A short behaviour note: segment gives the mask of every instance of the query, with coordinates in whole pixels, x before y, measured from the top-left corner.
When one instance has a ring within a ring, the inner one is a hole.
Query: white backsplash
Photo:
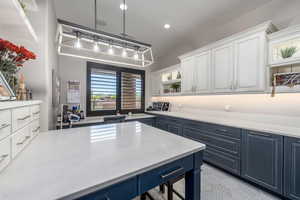
[[[269,94],[254,94],[232,95],[197,96],[188,96],[166,97],[156,97],[151,100],[153,101],[167,101],[171,103],[171,112],[181,112],[214,117],[219,117],[230,118],[253,121],[257,122],[291,126],[300,127],[300,94],[278,94],[275,98],[271,98]]]

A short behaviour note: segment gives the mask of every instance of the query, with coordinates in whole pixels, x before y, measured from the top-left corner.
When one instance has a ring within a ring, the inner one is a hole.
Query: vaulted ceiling
[[[126,4],[128,5],[127,16],[127,34],[131,35],[137,40],[152,44],[155,58],[157,59],[166,55],[184,41],[187,44],[192,44],[197,36],[195,30],[205,29],[205,24],[215,25],[224,23],[229,20],[236,18],[244,13],[266,4],[272,0],[127,0]],[[66,20],[86,26],[94,28],[95,24],[94,19],[94,0],[54,0],[57,17]],[[120,8],[121,0],[98,0],[98,18],[97,23],[98,29],[117,34],[122,33],[122,14]],[[169,30],[163,29],[164,23],[168,23],[172,26]]]

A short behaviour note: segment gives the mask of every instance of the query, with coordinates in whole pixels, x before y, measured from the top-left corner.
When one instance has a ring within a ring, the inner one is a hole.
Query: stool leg
[[[140,196],[140,200],[146,200],[146,194],[145,193]]]
[[[164,184],[161,184],[159,187],[160,192],[164,194],[165,192],[165,188]]]
[[[168,195],[168,200],[173,200],[173,185],[171,183],[167,183]]]

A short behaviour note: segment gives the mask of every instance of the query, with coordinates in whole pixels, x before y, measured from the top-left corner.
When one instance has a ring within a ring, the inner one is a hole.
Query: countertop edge
[[[58,198],[58,200],[72,200],[75,198],[79,198],[86,195],[93,193],[110,186],[126,180],[134,177],[141,174],[159,167],[185,157],[204,150],[206,147],[206,145],[201,143],[201,147],[195,149],[178,156],[168,159],[159,163],[131,173],[127,175],[116,178],[113,180],[103,183],[102,183],[99,185],[92,186],[90,187],[64,197]]]
[[[293,133],[289,131],[273,130],[271,130],[267,128],[262,128],[252,127],[240,125],[241,126],[234,124],[230,123],[214,122],[209,120],[197,119],[195,117],[177,116],[166,113],[160,112],[162,113],[153,112],[149,111],[151,112],[146,112],[147,114],[164,116],[177,118],[182,119],[190,120],[195,121],[206,123],[214,124],[216,125],[227,126],[231,127],[238,128],[242,129],[255,131],[268,133],[276,135],[284,136],[289,137],[300,138],[300,134]],[[248,122],[259,124],[257,122],[249,121]],[[244,121],[247,122],[245,119]],[[240,120],[242,121],[244,120]],[[289,128],[288,126],[287,128]],[[291,128],[293,128],[292,126]]]
[[[30,101],[8,101],[0,102],[0,110],[4,110],[16,108],[23,107],[27,106],[36,105],[42,104],[42,101],[38,100],[34,100]]]

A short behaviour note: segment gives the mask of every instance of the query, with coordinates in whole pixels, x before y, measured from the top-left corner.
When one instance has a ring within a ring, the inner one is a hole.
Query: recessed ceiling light
[[[123,10],[127,10],[127,8],[128,8],[126,4],[122,3],[121,5],[120,3],[120,9]]]
[[[169,29],[171,27],[170,24],[165,24],[164,27],[165,29]]]

